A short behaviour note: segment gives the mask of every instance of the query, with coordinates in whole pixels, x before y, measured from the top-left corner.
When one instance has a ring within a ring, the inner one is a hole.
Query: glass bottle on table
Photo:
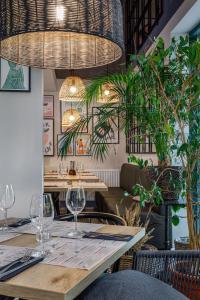
[[[40,256],[46,254],[45,243],[49,241],[51,236],[49,229],[52,224],[54,217],[54,208],[51,196],[50,194],[38,195],[37,194],[32,196],[30,207],[30,212],[29,212],[31,220],[31,222],[35,230],[36,235],[36,239],[39,244],[39,249],[38,251],[34,251],[34,256]]]
[[[9,229],[7,219],[7,213],[8,209],[12,208],[15,202],[15,197],[14,190],[12,184],[0,184],[0,209],[4,214],[4,224],[2,228],[2,230],[6,231]]]
[[[69,187],[66,196],[66,205],[68,209],[74,216],[74,226],[75,226],[74,230],[68,233],[67,236],[73,238],[81,238],[83,234],[83,232],[79,231],[78,228],[78,221],[77,223],[78,214],[82,212],[85,207],[86,203],[85,191],[81,185],[74,187],[73,186]]]
[[[75,161],[70,161],[69,175],[74,176],[76,175],[75,165]]]

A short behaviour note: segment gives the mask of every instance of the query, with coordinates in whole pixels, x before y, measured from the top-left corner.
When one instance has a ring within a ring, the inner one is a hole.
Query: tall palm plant
[[[109,146],[106,142],[109,136],[109,132],[104,135],[98,135],[100,128],[105,128],[108,119],[119,114],[120,118],[120,130],[127,132],[134,119],[141,130],[141,135],[136,137],[141,141],[146,134],[150,135],[155,146],[159,160],[165,162],[175,156],[180,159],[183,169],[183,187],[185,187],[182,196],[186,197],[187,207],[187,214],[190,242],[192,248],[200,248],[200,233],[195,224],[196,213],[199,203],[193,201],[193,191],[194,171],[200,158],[200,45],[200,41],[195,41],[191,46],[186,38],[181,37],[179,42],[173,40],[170,46],[165,49],[163,40],[159,39],[154,49],[147,55],[132,56],[133,64],[129,67],[127,71],[121,74],[115,74],[96,79],[91,83],[87,89],[84,101],[91,105],[97,100],[102,91],[103,85],[108,84],[112,87],[112,92],[116,94],[122,101],[117,105],[117,109],[112,107],[112,99],[107,104],[103,105],[103,113],[99,114],[99,123],[95,126],[92,138],[92,152],[95,158],[103,160],[108,154],[109,150]],[[80,122],[67,131],[61,141],[60,156],[70,144],[72,139],[80,132],[86,122],[91,122],[93,116],[89,115],[87,118],[80,120]],[[188,130],[191,126],[193,130],[193,136],[190,135]]]

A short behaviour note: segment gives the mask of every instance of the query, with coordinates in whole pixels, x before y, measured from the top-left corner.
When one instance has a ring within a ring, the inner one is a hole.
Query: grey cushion
[[[82,293],[76,300],[184,300],[189,299],[168,285],[159,280],[137,271],[130,271],[126,270],[128,271],[123,271],[112,274],[107,274],[101,277]]]

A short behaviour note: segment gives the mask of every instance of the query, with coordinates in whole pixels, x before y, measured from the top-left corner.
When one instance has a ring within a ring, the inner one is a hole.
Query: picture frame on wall
[[[75,156],[91,156],[91,136],[90,134],[80,133],[75,139],[74,143],[75,145]]]
[[[31,90],[31,68],[26,66],[19,65],[13,62],[0,58],[0,91],[3,92],[30,92]]]
[[[44,119],[43,122],[43,155],[46,156],[54,156],[54,120],[52,119]]]
[[[68,115],[72,113],[75,117],[76,118],[78,112],[79,119],[80,118],[89,116],[88,115],[88,106],[86,103],[80,102],[61,101],[60,102],[60,115],[61,129],[61,133],[62,133],[66,132],[66,130],[71,128],[75,123],[70,121],[66,122],[66,117],[65,119],[66,113],[68,113]],[[81,133],[88,133],[88,125],[87,123],[83,129],[82,129]]]
[[[43,117],[46,118],[54,118],[54,96],[52,95],[44,95],[43,106]]]
[[[98,106],[100,107],[93,107],[92,110],[92,134],[99,137],[99,142],[94,142],[94,144],[119,144],[120,142],[119,127],[119,112],[117,107],[104,107]],[[116,109],[116,113],[115,113],[107,120],[105,122],[104,126],[100,127],[99,127],[98,123],[99,124],[101,117],[101,112],[103,115],[103,110],[111,110]],[[102,143],[101,141],[102,138]]]
[[[64,152],[63,156],[74,156],[75,152],[74,141],[73,139],[69,148],[68,146],[68,149],[65,149],[65,154]],[[57,137],[57,153],[59,156],[60,150],[62,137],[65,135],[61,134],[58,134]]]

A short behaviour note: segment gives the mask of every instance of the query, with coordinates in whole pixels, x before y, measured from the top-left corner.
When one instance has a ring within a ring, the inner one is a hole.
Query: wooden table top
[[[44,183],[44,191],[47,192],[65,192],[70,187],[77,187],[78,183],[76,182],[72,182],[72,185],[70,185],[66,182],[60,181],[50,181],[45,180]],[[81,182],[81,186],[87,191],[107,191],[108,189],[108,188],[105,183],[101,182]]]
[[[92,174],[82,174],[73,176],[71,175],[66,175],[50,174],[45,174],[44,176],[44,180],[50,181],[48,180],[57,181],[80,181],[78,180],[85,181],[94,182],[98,182],[100,181],[98,177]]]
[[[31,300],[71,300],[78,296],[80,293],[94,281],[108,268],[141,239],[145,234],[145,230],[141,228],[121,226],[116,226],[106,225],[97,231],[99,232],[115,234],[133,235],[133,238],[112,255],[97,265],[97,266],[90,270],[73,269],[57,266],[41,264],[36,265],[19,274],[13,278],[5,282],[0,282],[0,293],[3,295],[20,298]],[[0,244],[7,245],[27,247],[36,247],[35,236],[31,235],[23,235],[2,243]]]

